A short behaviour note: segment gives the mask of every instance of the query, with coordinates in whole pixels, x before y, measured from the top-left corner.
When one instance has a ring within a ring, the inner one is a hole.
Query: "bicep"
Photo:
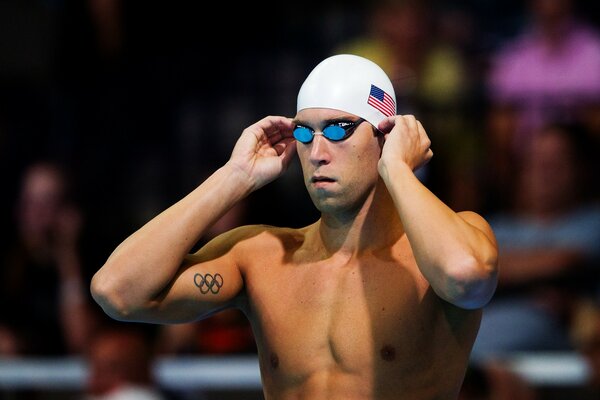
[[[186,256],[176,276],[168,287],[157,295],[148,311],[152,320],[161,323],[176,323],[187,322],[201,319],[221,310],[236,306],[244,287],[242,274],[237,263],[233,246],[223,241],[209,244],[196,253]]]

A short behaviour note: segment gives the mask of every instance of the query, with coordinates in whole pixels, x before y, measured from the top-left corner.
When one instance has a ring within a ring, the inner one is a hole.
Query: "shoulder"
[[[305,228],[299,229],[262,225],[246,225],[235,228],[219,235],[210,241],[197,252],[196,255],[209,255],[213,257],[218,254],[232,253],[240,253],[244,255],[250,255],[254,253],[259,253],[265,256],[269,254],[268,252],[289,247],[302,242],[305,234]]]
[[[283,251],[288,251],[292,248],[296,248],[304,241],[306,230],[305,228],[299,228],[279,227],[268,225],[249,225],[238,228],[239,232],[236,234],[242,239],[238,241],[238,249],[246,254],[259,252],[263,257]]]

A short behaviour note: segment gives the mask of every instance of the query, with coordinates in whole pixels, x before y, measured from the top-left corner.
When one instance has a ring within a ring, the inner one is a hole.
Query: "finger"
[[[431,149],[428,149],[428,150],[425,157],[425,163],[429,162],[433,156],[433,153]]]
[[[426,136],[426,132],[422,124],[419,120],[415,121],[417,122],[417,126],[419,133],[425,134]]]
[[[410,132],[417,137],[421,146],[425,149],[429,148],[431,143],[420,121],[416,119],[415,115],[407,115],[404,117],[409,131]]]
[[[423,148],[428,149],[430,149],[431,145],[431,141],[427,136],[424,140],[423,145],[422,143],[423,147]]]
[[[270,136],[278,135],[290,137],[293,136],[292,132],[293,124],[290,118],[276,116],[268,116],[248,127],[242,132],[242,136],[247,138],[251,137],[259,143],[265,143],[267,142],[271,145],[279,139],[274,139]]]
[[[418,126],[418,122],[415,116],[408,114],[410,115],[405,115],[404,114],[403,119],[409,129],[413,131],[418,133],[419,131]]]
[[[279,156],[283,153],[285,148],[289,145],[289,143],[295,142],[295,139],[291,138],[287,138],[281,137],[277,140],[275,140],[271,141],[271,145],[276,151],[278,156]]]
[[[280,116],[268,116],[259,121],[255,125],[256,127],[263,131],[266,135],[270,135],[278,132],[282,133],[289,132],[291,136],[291,133],[293,127],[293,123],[291,119],[286,117]]]
[[[296,153],[296,140],[287,138],[283,140],[275,145],[274,147],[277,153],[281,160],[284,167],[287,167]]]
[[[279,142],[284,138],[281,132],[280,131],[276,131],[266,136],[270,144],[273,145],[277,144]]]
[[[397,116],[391,116],[393,117],[388,117],[383,120],[378,124],[377,128],[382,132],[385,134],[389,134],[396,124]]]
[[[265,132],[268,138],[271,139],[276,137],[281,138],[287,137],[292,139],[293,135],[293,129],[285,129],[277,128],[270,131]]]
[[[417,129],[419,133],[419,136],[421,139],[422,146],[427,149],[431,146],[431,141],[424,128],[421,122],[417,120],[416,121],[417,125]]]
[[[295,125],[292,118],[286,118],[286,121],[282,123],[283,127],[284,128],[279,131],[281,132],[283,137],[292,138],[293,140],[293,131],[295,127]]]

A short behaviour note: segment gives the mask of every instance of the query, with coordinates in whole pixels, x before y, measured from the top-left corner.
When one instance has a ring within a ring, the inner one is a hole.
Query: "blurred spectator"
[[[457,400],[535,400],[540,398],[535,388],[518,375],[505,367],[501,364],[494,362],[489,362],[482,364],[473,363],[469,365]]]
[[[513,148],[512,142],[517,123],[516,112],[511,106],[497,104],[486,110],[484,129],[484,141],[483,148],[485,156],[484,169],[486,178],[483,186],[485,210],[489,212],[496,212],[509,207],[516,190],[514,177],[515,167],[518,163],[518,158]]]
[[[134,329],[130,326],[121,325],[102,329],[93,336],[87,355],[89,373],[85,388],[84,400],[162,400],[167,398],[157,386],[153,374],[153,364],[154,356],[152,342],[143,331]]]
[[[240,310],[232,309],[219,312],[207,319],[193,323],[178,324],[161,326],[158,341],[158,349],[161,353],[172,354],[233,354],[252,353],[256,352],[255,340],[248,320]],[[203,238],[196,246],[201,246],[219,234],[245,223],[248,212],[248,201],[238,203],[214,224],[205,234]]]
[[[16,237],[4,258],[0,275],[0,349],[4,355],[61,355],[79,352],[85,348],[93,323],[87,288],[82,274],[78,240],[82,223],[82,215],[69,196],[69,179],[57,164],[41,161],[28,166],[22,178],[19,197],[16,209]]]
[[[589,396],[584,398],[596,399],[600,398],[600,302],[589,299],[583,299],[579,304],[571,328],[571,334],[577,350],[582,354],[589,368],[589,374],[587,383],[584,387],[585,391],[582,391],[582,395],[585,394]]]
[[[393,84],[397,100],[398,110],[404,113],[414,108],[418,83],[427,61],[430,50],[430,37],[432,21],[427,2],[410,0],[401,2],[387,1],[382,1],[374,3],[368,13],[366,22],[367,26],[364,34],[340,44],[335,50],[335,53],[348,53],[360,55],[371,59],[383,68],[390,77]]]
[[[488,80],[489,96],[493,106],[513,109],[516,120],[516,130],[510,133],[512,137],[501,139],[510,141],[512,149],[520,155],[526,155],[531,135],[539,131],[539,128],[550,121],[572,122],[591,109],[597,110],[600,103],[600,34],[596,27],[587,22],[576,11],[574,0],[529,0],[530,20],[518,37],[508,42],[493,55]]]
[[[244,314],[237,310],[232,309],[220,312],[205,320],[194,323],[168,325],[163,328],[159,337],[158,350],[163,354],[177,354],[181,355],[188,354],[204,355],[213,354],[248,354],[257,352],[251,327]]]
[[[523,159],[513,194],[515,203],[513,210],[490,216],[489,221],[496,235],[500,250],[498,291],[484,311],[480,330],[473,349],[473,357],[478,358],[514,351],[565,350],[572,348],[568,333],[572,302],[581,296],[590,296],[599,288],[598,273],[600,255],[600,204],[589,199],[589,189],[597,188],[597,178],[594,171],[588,168],[590,155],[597,153],[585,132],[574,125],[555,124],[539,130],[525,152],[529,155]]]
[[[482,147],[476,89],[479,77],[474,50],[475,28],[472,15],[464,8],[456,4],[439,4],[433,1],[382,1],[373,3],[368,11],[364,33],[339,45],[334,52],[362,55],[376,61],[390,75],[398,101],[398,114],[415,114],[428,122],[430,135],[436,156],[425,168],[419,171],[419,177],[427,180],[429,186],[455,210],[481,210],[480,177],[477,173],[482,157]]]
[[[436,156],[430,164],[429,185],[453,210],[482,210],[481,178],[480,167],[484,158],[481,130],[481,104],[478,91],[480,76],[475,40],[477,36],[473,15],[456,4],[444,4],[429,11],[435,16],[429,40],[429,50],[419,78],[417,96],[418,113],[428,122],[433,146]]]

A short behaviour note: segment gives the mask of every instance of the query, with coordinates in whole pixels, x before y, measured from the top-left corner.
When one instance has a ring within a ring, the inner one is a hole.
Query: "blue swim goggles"
[[[336,142],[341,141],[346,139],[353,134],[355,130],[365,119],[361,118],[355,121],[339,121],[333,122],[324,127],[321,134],[330,141]],[[311,143],[316,133],[313,129],[302,125],[297,125],[293,131],[293,135],[295,139],[302,143],[306,144]]]

